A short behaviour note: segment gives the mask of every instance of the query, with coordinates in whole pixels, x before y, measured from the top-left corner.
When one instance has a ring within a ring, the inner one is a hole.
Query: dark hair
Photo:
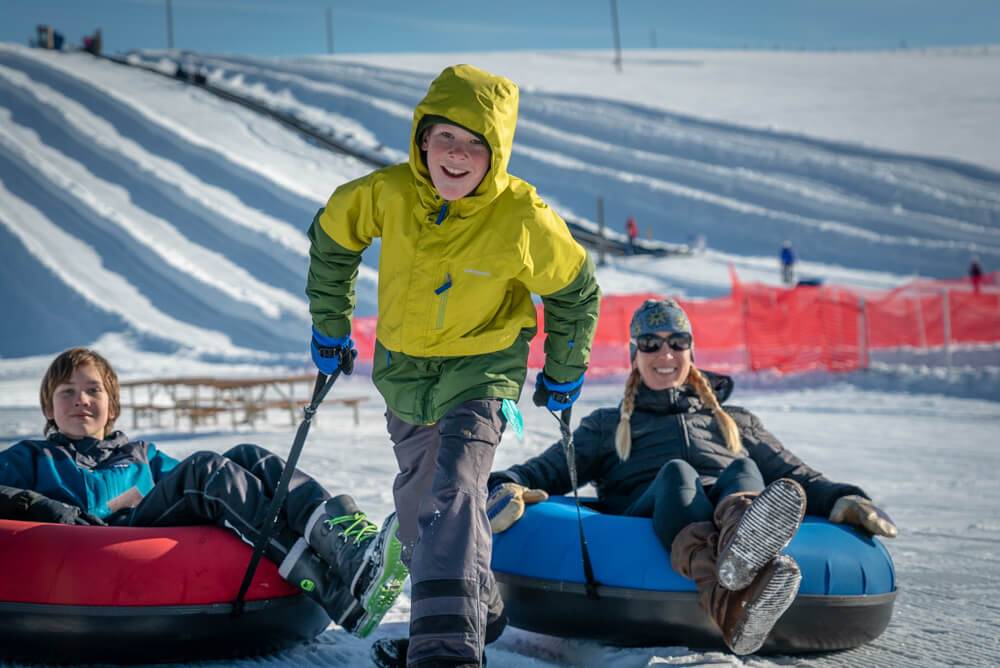
[[[433,126],[440,124],[446,124],[455,126],[463,129],[477,137],[490,152],[492,156],[492,148],[486,138],[481,134],[443,116],[428,114],[422,117],[418,123],[414,138],[418,148],[423,144]],[[420,149],[422,159],[426,165],[426,158],[425,151]]]
[[[114,423],[120,413],[120,385],[116,374],[110,363],[102,356],[93,350],[78,347],[63,351],[52,361],[42,379],[40,390],[40,401],[43,415],[52,414],[54,410],[53,397],[57,387],[71,378],[77,368],[90,364],[97,368],[101,376],[105,391],[108,395],[109,403],[109,417],[104,429],[105,436],[113,429]],[[43,432],[45,436],[59,429],[54,420],[46,417],[46,422]]]

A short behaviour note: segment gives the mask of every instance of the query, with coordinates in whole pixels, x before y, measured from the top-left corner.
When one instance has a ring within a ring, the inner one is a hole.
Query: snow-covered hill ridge
[[[306,225],[335,186],[368,171],[358,161],[319,150],[272,122],[177,83],[77,54],[54,54],[7,46],[0,47],[0,224],[3,298],[32,324],[6,323],[0,339],[0,356],[39,354],[120,331],[147,350],[188,350],[215,358],[284,361],[302,358],[301,332],[309,327],[304,295]],[[991,269],[1000,257],[1000,174],[965,164],[755,130],[673,114],[636,102],[545,92],[525,84],[512,171],[537,185],[543,196],[578,218],[593,220],[596,197],[603,197],[608,225],[616,230],[629,214],[659,239],[683,243],[704,235],[710,249],[704,256],[682,260],[617,260],[601,270],[602,288],[609,294],[647,290],[696,296],[718,296],[728,288],[724,265],[734,261],[745,280],[776,279],[775,252],[783,239],[791,239],[803,261],[801,273],[863,287],[891,287],[915,273],[943,278],[962,274],[973,252]],[[326,59],[271,60],[198,55],[214,81],[282,105],[358,140],[404,154],[411,111],[433,74]],[[376,252],[369,252],[359,282],[358,314],[374,313]],[[92,257],[93,270],[82,271],[65,257]],[[531,55],[510,54],[511,67],[520,67]],[[544,57],[546,68],[575,61]],[[46,224],[61,234],[39,233]]]

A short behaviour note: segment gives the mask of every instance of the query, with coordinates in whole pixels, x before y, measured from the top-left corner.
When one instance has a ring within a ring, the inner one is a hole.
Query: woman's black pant
[[[741,492],[759,492],[764,489],[764,480],[756,464],[748,457],[737,458],[721,472],[715,483],[705,489],[696,470],[684,460],[672,460],[663,465],[644,493],[625,511],[624,515],[647,517],[652,517],[654,533],[669,552],[675,536],[690,523],[712,520],[715,506],[728,495]]]

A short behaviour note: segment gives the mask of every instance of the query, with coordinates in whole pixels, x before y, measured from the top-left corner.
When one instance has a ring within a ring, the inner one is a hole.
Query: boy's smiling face
[[[490,151],[487,145],[477,136],[460,127],[449,124],[434,124],[425,134],[421,144],[421,149],[426,152],[426,162],[433,184],[442,198],[448,201],[459,199],[473,192],[478,186],[486,174],[490,166]]]
[[[60,432],[71,438],[93,437],[99,439],[104,438],[109,416],[109,397],[99,370],[92,364],[84,364],[77,367],[70,378],[56,387],[52,399],[52,414],[46,413],[46,418],[54,420]]]

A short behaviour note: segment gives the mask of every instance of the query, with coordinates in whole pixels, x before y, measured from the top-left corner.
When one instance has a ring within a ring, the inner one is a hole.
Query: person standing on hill
[[[973,256],[969,269],[969,275],[973,288],[974,294],[978,295],[980,292],[983,272],[980,264],[978,256]]]
[[[491,569],[492,536],[486,510],[487,482],[497,445],[525,382],[529,343],[538,329],[531,293],[541,295],[546,335],[544,368],[536,380],[536,401],[552,410],[567,409],[580,395],[596,324],[600,296],[591,259],[570,234],[564,221],[538,196],[533,186],[507,173],[516,123],[519,93],[514,82],[468,65],[449,66],[434,80],[413,114],[408,163],[387,167],[338,188],[315,217],[309,233],[312,243],[307,292],[313,319],[312,357],[322,372],[334,373],[341,350],[354,346],[350,337],[356,275],[362,252],[380,236],[378,319],[372,379],[387,403],[387,426],[399,467],[393,490],[404,559],[410,570],[412,588],[409,638],[378,640],[371,656],[378,666],[482,666],[485,644],[498,638],[507,621]]]
[[[636,240],[639,234],[639,230],[636,222],[633,216],[629,216],[626,223],[626,227],[629,243],[629,255],[636,255]]]
[[[795,285],[795,268],[796,258],[790,241],[784,240],[780,253],[780,259],[782,274],[782,281],[786,286],[791,287]]]

